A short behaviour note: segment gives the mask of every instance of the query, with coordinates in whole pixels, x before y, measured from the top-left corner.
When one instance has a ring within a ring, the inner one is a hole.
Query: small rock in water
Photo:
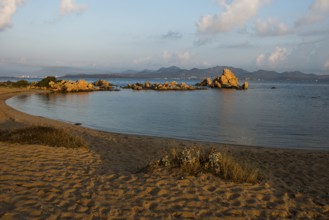
[[[75,123],[74,125],[75,125],[79,126],[83,124],[81,123]]]
[[[248,82],[244,82],[242,86],[242,89],[246,90],[250,87],[249,86]]]

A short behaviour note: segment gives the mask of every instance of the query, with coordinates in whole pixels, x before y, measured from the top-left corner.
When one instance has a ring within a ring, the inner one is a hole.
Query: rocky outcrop
[[[203,88],[197,87],[189,85],[184,82],[180,83],[173,81],[174,82],[156,83],[152,84],[151,82],[146,82],[143,84],[141,83],[129,84],[125,87],[124,88],[136,90],[157,90],[162,91],[175,90],[179,91],[180,90],[194,90],[205,89]]]
[[[212,80],[209,78],[204,79],[202,82],[196,84],[196,86],[206,86],[214,88],[224,88],[243,89],[248,89],[248,84],[246,81],[241,87],[239,84],[238,79],[230,69],[224,69],[223,72],[223,74],[217,77]]]
[[[102,90],[109,90],[113,88],[113,85],[109,82],[105,80],[99,80],[94,82],[93,81],[93,85],[96,87],[97,87]]]
[[[94,85],[84,80],[70,81],[71,80],[65,81],[67,80],[60,80],[62,81],[55,82],[53,81],[49,82],[50,89],[53,91],[58,92],[73,92],[90,91],[94,91],[95,89]]]
[[[197,86],[211,86],[213,82],[211,78],[205,78],[202,82],[198,83],[197,82]]]
[[[242,90],[243,89],[245,90],[249,88],[249,86],[248,82],[244,82],[242,86]]]
[[[99,80],[95,82],[91,83],[90,83],[85,80],[79,80],[75,81],[67,80],[63,80],[59,81],[50,81],[48,87],[43,87],[41,88],[52,90],[50,91],[57,92],[76,92],[97,91],[105,91],[103,90],[110,91],[116,91],[118,90],[114,88],[112,84],[105,80]]]

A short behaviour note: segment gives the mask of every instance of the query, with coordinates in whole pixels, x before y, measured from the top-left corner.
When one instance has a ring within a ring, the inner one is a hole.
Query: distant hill
[[[131,70],[117,73],[99,74],[69,74],[62,77],[65,78],[127,78],[162,79],[203,79],[207,77],[211,77],[212,78],[218,75],[222,74],[224,68],[228,68],[232,70],[237,77],[241,80],[307,80],[314,80],[329,81],[329,75],[322,75],[308,74],[297,71],[291,72],[285,72],[279,73],[275,71],[260,70],[252,72],[247,71],[243,69],[239,68],[224,66],[218,66],[210,68],[202,69],[194,68],[189,70],[180,68],[176,66],[172,66],[165,68],[161,68],[157,70],[151,70],[135,71]]]
[[[157,70],[149,70],[135,71],[131,70],[117,73],[103,74],[68,74],[63,76],[63,78],[139,78],[158,79],[162,79],[166,78],[171,79],[189,79],[193,78],[202,79],[206,77],[213,77],[221,74],[224,68],[230,68],[235,74],[243,76],[243,74],[249,73],[249,72],[239,68],[220,66],[204,69],[193,68],[189,70],[180,68],[176,66],[173,66],[165,68],[161,68]]]

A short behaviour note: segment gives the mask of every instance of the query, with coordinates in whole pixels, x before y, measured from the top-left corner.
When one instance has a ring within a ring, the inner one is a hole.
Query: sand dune
[[[0,142],[0,219],[226,219],[327,219],[329,215],[329,152],[320,151],[292,150],[227,145],[141,136],[126,135],[97,131],[49,119],[27,115],[10,108],[3,101],[16,94],[36,92],[25,90],[0,88],[0,130],[35,125],[44,125],[63,128],[74,134],[83,136],[90,145],[90,149],[77,149],[55,148],[46,146],[10,144]],[[181,147],[192,145],[203,147],[214,147],[230,151],[235,157],[247,159],[258,165],[263,170],[267,180],[258,184],[237,184],[206,174],[195,177],[137,173],[138,170],[150,161],[159,157],[167,149],[174,146]]]

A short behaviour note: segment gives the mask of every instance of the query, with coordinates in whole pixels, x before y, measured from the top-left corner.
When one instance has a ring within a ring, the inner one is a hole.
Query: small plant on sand
[[[25,144],[33,144],[46,145],[56,147],[76,148],[83,147],[87,147],[87,145],[83,139],[79,137],[71,135],[67,132],[61,129],[52,128],[52,127],[33,126],[33,127],[24,128],[12,130],[4,131],[0,131],[0,141],[5,142]]]
[[[179,149],[176,148],[170,149],[163,157],[158,160],[153,161],[146,166],[146,167],[141,170],[144,172],[150,172],[152,173],[157,172],[168,171],[172,174],[186,175],[197,175],[200,173],[211,173],[224,179],[232,180],[232,181],[240,183],[244,182],[255,183],[261,181],[261,176],[259,170],[250,164],[245,162],[238,161],[226,152],[222,153],[214,149],[212,149],[205,151],[197,147],[193,147],[189,148]]]

